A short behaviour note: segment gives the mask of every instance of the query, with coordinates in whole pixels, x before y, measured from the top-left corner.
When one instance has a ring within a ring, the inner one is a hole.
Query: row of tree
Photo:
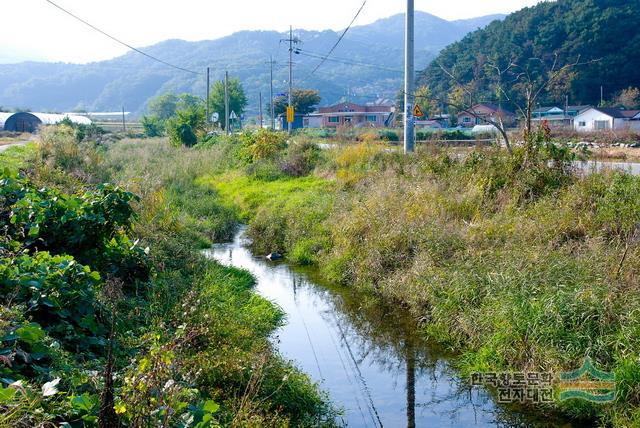
[[[186,93],[181,94],[167,93],[158,96],[150,100],[147,109],[149,113],[141,119],[146,135],[150,137],[168,135],[173,143],[189,146],[196,144],[210,130],[208,124],[213,122],[212,117],[207,118],[205,99]],[[208,102],[209,112],[218,117],[217,124],[223,130],[226,122],[225,111],[225,87],[224,82],[215,82],[211,89]],[[318,91],[306,89],[294,89],[292,93],[292,103],[296,112],[306,114],[312,112],[321,100]],[[228,87],[229,105],[229,111],[235,113],[237,117],[243,117],[247,103],[247,98],[243,87],[239,79],[229,79]],[[288,97],[283,94],[274,99],[274,112],[276,116],[285,113],[288,103]],[[267,103],[267,111],[271,110],[271,104]]]

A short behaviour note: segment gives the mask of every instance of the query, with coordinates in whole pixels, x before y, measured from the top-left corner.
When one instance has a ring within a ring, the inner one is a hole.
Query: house
[[[322,117],[322,128],[335,128],[339,126],[346,126],[379,128],[392,126],[394,115],[393,107],[390,105],[360,105],[353,103],[346,102],[337,104],[332,106],[319,108],[318,114]]]
[[[294,120],[292,123],[292,130],[300,129],[304,127],[304,121],[305,115],[300,114],[296,113],[294,116]],[[286,114],[279,114],[277,118],[276,128],[280,130],[288,130],[288,124]]]
[[[539,107],[532,112],[532,122],[536,123],[545,122],[552,128],[573,127],[574,118],[579,114],[592,106],[567,106],[563,108],[556,106],[549,106],[547,107]]]
[[[471,128],[477,125],[487,124],[490,121],[497,121],[501,119],[505,126],[511,126],[515,121],[515,114],[494,104],[488,103],[481,103],[461,112],[457,116],[459,125]]]
[[[574,120],[574,129],[579,132],[591,132],[604,130],[640,129],[640,111],[626,110],[621,110],[614,108],[596,108],[592,107],[585,110],[576,116]]]
[[[321,128],[323,123],[323,117],[321,114],[317,113],[311,113],[313,114],[308,114],[303,117],[303,127],[306,128]]]

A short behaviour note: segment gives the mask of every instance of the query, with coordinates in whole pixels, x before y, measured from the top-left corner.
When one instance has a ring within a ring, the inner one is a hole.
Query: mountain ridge
[[[242,81],[250,102],[249,113],[258,112],[257,99],[261,90],[265,100],[269,92],[269,54],[279,62],[274,72],[275,93],[286,91],[288,49],[279,41],[288,34],[267,30],[244,30],[216,39],[191,42],[179,39],[169,39],[140,49],[149,54],[176,65],[201,72],[198,76],[172,69],[132,51],[112,59],[84,64],[33,61],[11,64],[0,64],[0,104],[4,107],[52,111],[90,110],[118,110],[123,107],[138,114],[143,113],[148,99],[163,92],[190,92],[204,95],[206,88],[204,72],[207,66],[211,67],[213,80],[222,78],[225,70]],[[331,57],[318,72],[310,74],[320,60],[312,56],[324,55],[339,37],[339,33],[331,30],[315,31],[299,29],[294,32],[304,42],[299,46],[301,53],[294,58],[294,86],[320,89],[324,104],[329,104],[346,97],[361,102],[382,98],[393,98],[403,79],[397,71],[402,69],[402,40],[404,29],[404,15],[400,14],[379,20],[371,24],[353,27]],[[416,59],[419,66],[424,67],[439,51],[452,42],[462,39],[469,32],[505,16],[492,15],[464,20],[448,21],[420,11],[416,16]],[[367,66],[344,63],[338,61],[372,64]]]

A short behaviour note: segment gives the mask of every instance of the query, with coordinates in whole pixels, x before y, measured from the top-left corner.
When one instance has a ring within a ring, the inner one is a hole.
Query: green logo
[[[586,357],[581,368],[573,371],[561,373],[559,377],[557,388],[560,392],[559,397],[561,401],[573,398],[577,398],[599,403],[604,403],[614,401],[616,392],[615,374],[602,371],[596,368],[589,357]]]

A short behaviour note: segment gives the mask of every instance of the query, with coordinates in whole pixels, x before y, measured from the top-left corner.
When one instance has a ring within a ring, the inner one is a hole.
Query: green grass
[[[256,252],[281,251],[292,262],[316,265],[325,278],[350,286],[374,292],[380,299],[404,303],[412,314],[423,322],[423,333],[461,355],[458,368],[464,373],[481,370],[567,371],[577,367],[588,354],[602,369],[618,372],[625,392],[612,406],[602,407],[573,402],[556,404],[568,415],[624,425],[639,416],[640,386],[637,376],[640,365],[640,321],[634,314],[640,313],[640,289],[636,286],[640,271],[640,248],[633,237],[640,217],[640,178],[617,172],[596,174],[583,178],[574,177],[560,162],[550,162],[546,149],[527,156],[521,148],[513,156],[491,149],[476,149],[463,160],[439,151],[404,158],[373,145],[364,144],[335,149],[313,175],[302,178],[260,179],[235,166],[225,174],[203,175],[197,182],[215,189],[228,207],[233,207],[248,224]]]
[[[253,292],[254,280],[249,273],[220,265],[205,258],[200,249],[216,241],[229,239],[236,228],[239,216],[223,203],[216,190],[196,178],[218,173],[232,162],[232,145],[216,146],[200,150],[187,150],[169,146],[164,140],[128,140],[101,148],[72,141],[73,134],[63,127],[48,129],[45,148],[36,153],[35,148],[12,149],[0,159],[12,168],[24,168],[36,185],[78,192],[94,189],[95,183],[112,182],[140,195],[132,235],[143,249],[148,246],[152,275],[147,283],[125,284],[134,294],[120,302],[118,324],[115,334],[118,350],[116,365],[115,403],[122,421],[135,426],[156,426],[166,410],[170,413],[170,426],[178,425],[185,412],[200,414],[206,409],[215,409],[210,416],[224,426],[334,426],[335,411],[328,397],[303,373],[280,357],[270,341],[271,334],[283,323],[283,315],[277,307]],[[60,403],[46,403],[42,400],[14,403],[13,412],[0,422],[10,426],[66,420],[73,410],[65,387],[60,394]],[[103,379],[99,373],[89,378],[84,374],[87,409],[74,412],[75,417],[96,420]],[[54,365],[77,371],[82,367],[58,360]],[[91,361],[92,366],[102,368],[106,362],[99,358]],[[18,310],[12,323],[23,322]],[[49,379],[32,379],[35,386]],[[3,315],[13,313],[0,306]]]
[[[7,169],[11,171],[16,171],[20,169],[28,167],[30,161],[35,157],[36,151],[36,143],[29,143],[29,144],[11,147],[0,153],[0,170]]]

